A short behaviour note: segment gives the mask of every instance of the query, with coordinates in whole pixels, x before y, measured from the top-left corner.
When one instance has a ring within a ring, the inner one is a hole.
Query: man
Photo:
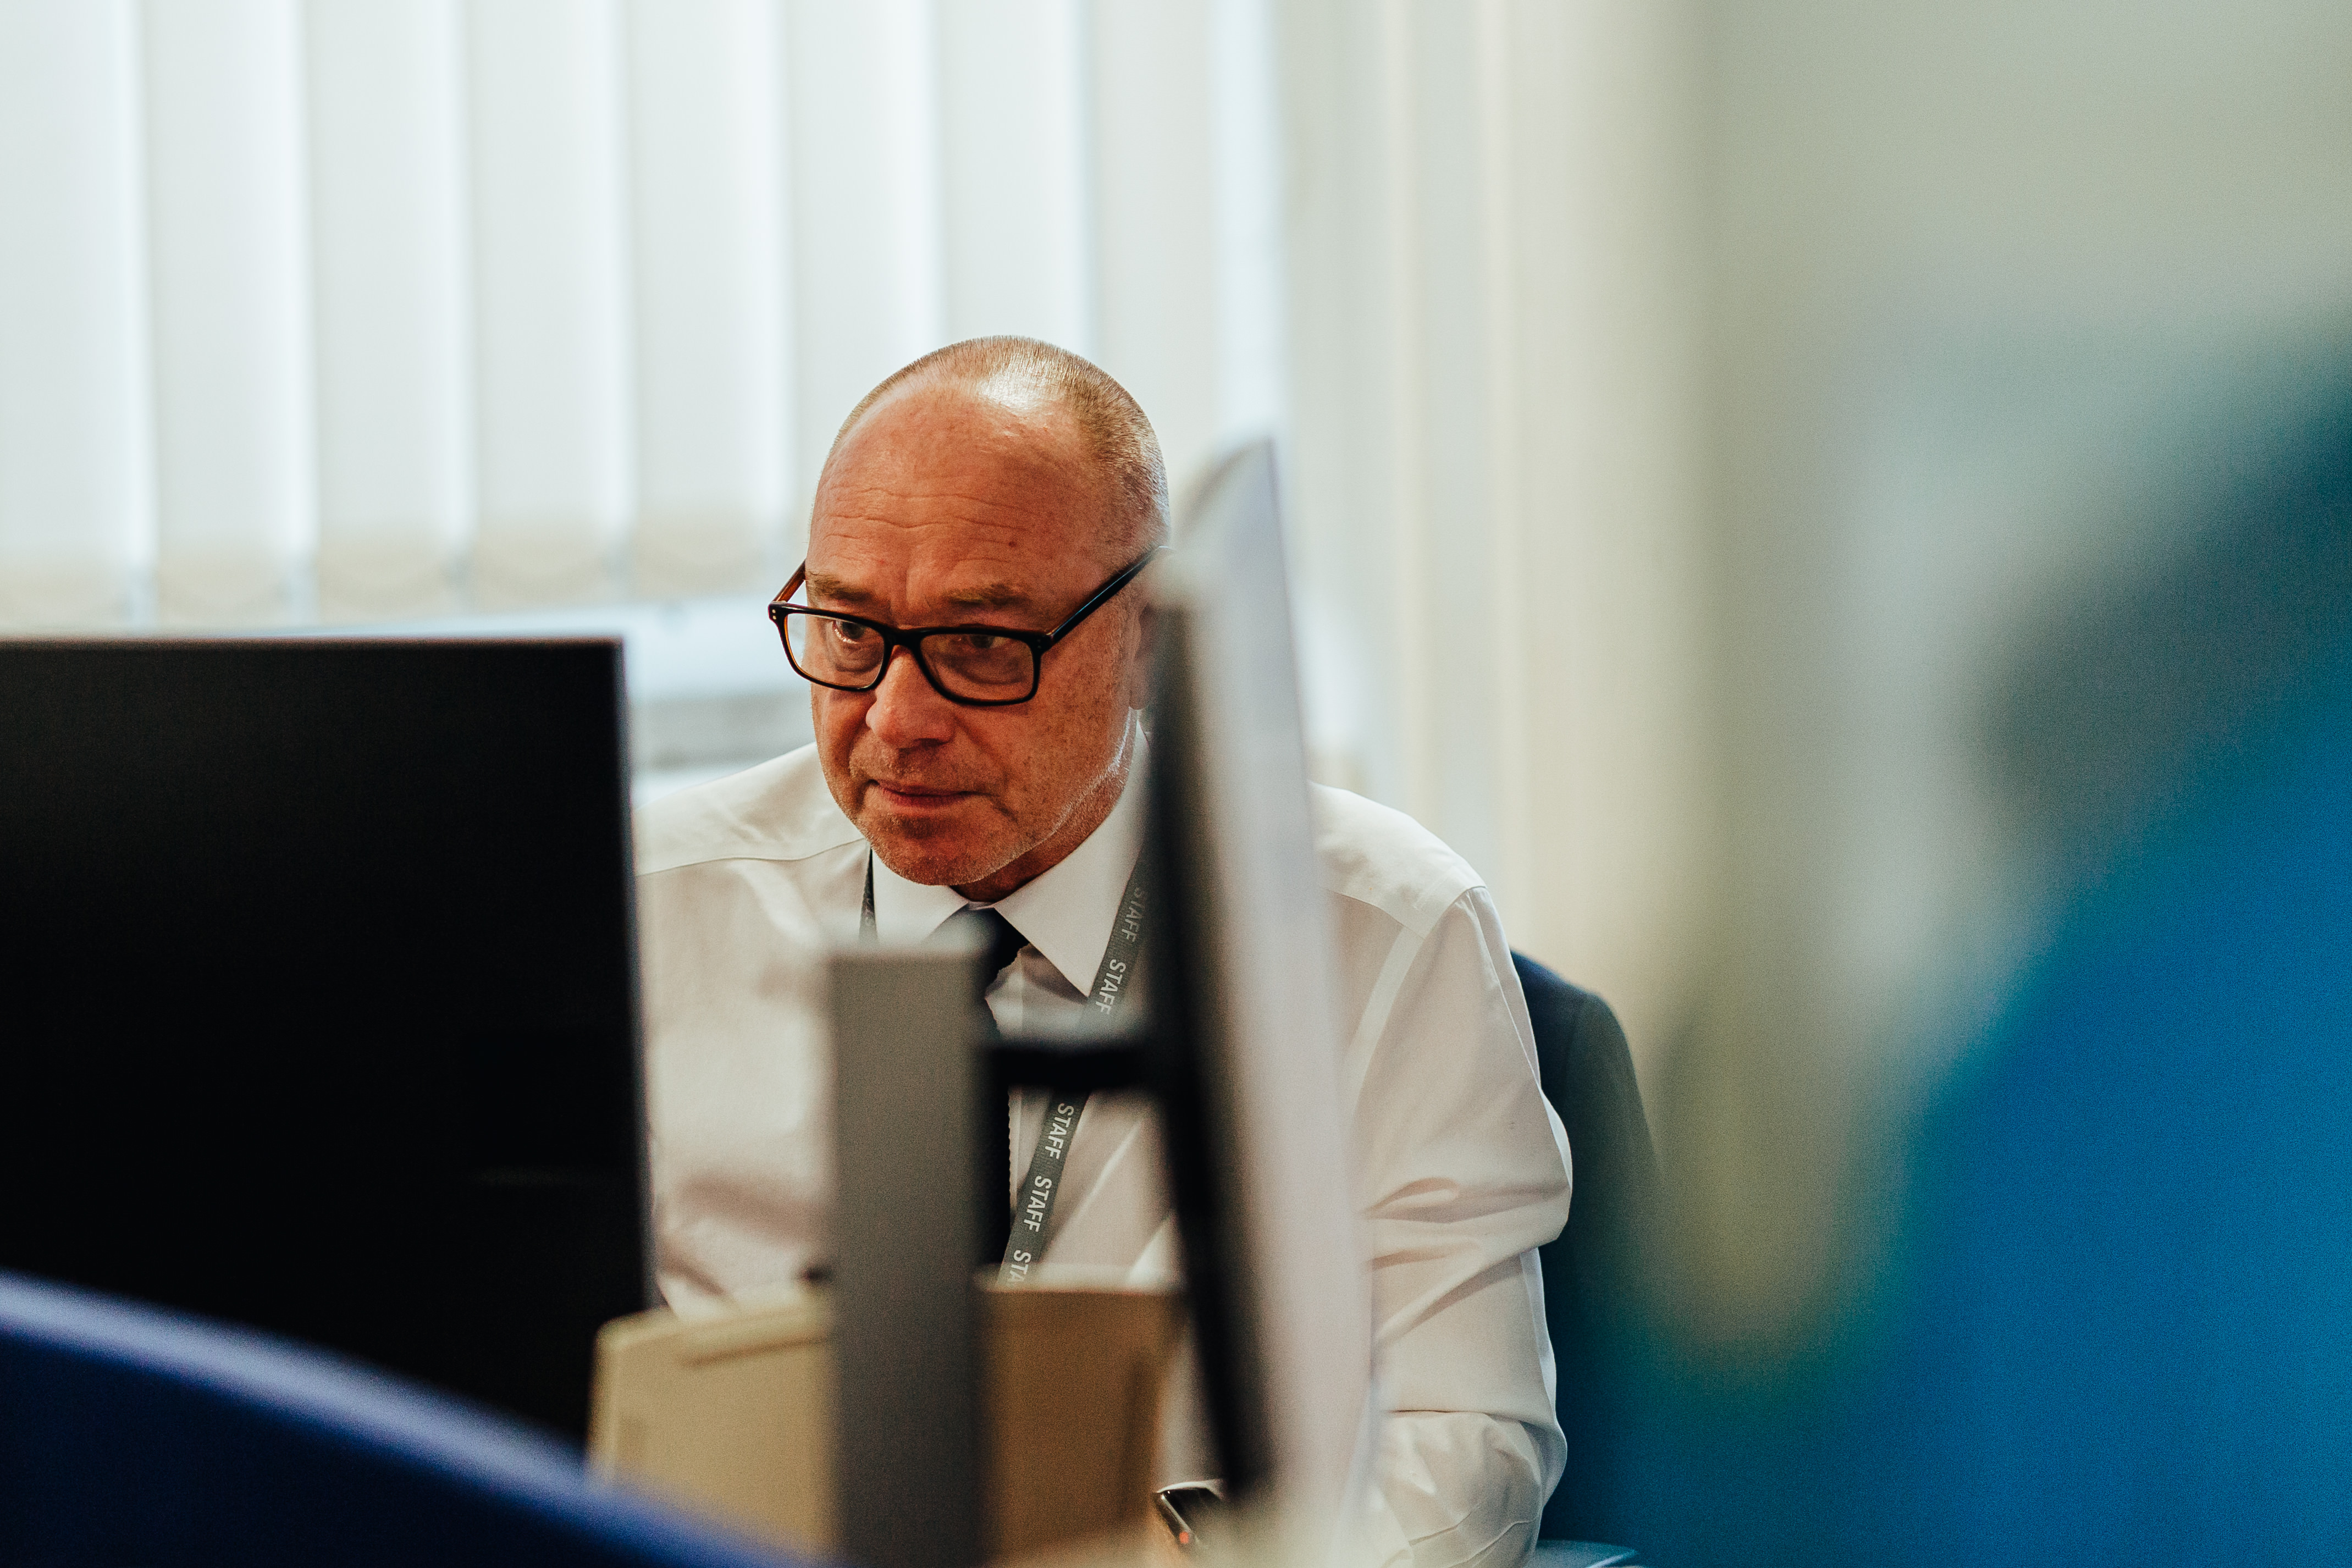
[[[871,393],[844,424],[817,486],[804,577],[807,612],[779,613],[796,667],[811,677],[814,746],[649,806],[637,829],[656,1216],[663,1289],[675,1305],[789,1283],[826,1258],[831,1177],[821,958],[860,935],[919,942],[976,905],[1003,918],[1005,963],[986,1000],[1007,1032],[1039,1033],[1079,1019],[1108,948],[1139,845],[1139,710],[1147,700],[1145,599],[1125,584],[1166,535],[1166,486],[1150,423],[1118,385],[1084,360],[1027,339],[958,343],[908,366]],[[1347,1044],[1339,1067],[1369,1243],[1385,1423],[1376,1536],[1393,1563],[1518,1563],[1563,1459],[1534,1248],[1559,1231],[1570,1198],[1566,1142],[1538,1089],[1527,1015],[1491,899],[1465,863],[1408,819],[1340,791],[1318,790],[1318,856],[1329,897]],[[1098,1096],[1086,1106],[1065,1158],[1045,1262],[1115,1267],[1139,1281],[1173,1274],[1175,1240],[1150,1108],[1132,1096]],[[1013,1100],[1008,1197],[1044,1128],[1040,1096]],[[908,647],[898,632],[967,627]]]

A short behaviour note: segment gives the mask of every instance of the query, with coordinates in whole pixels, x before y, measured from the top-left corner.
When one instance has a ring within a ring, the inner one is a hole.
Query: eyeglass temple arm
[[[793,573],[786,584],[772,600],[772,604],[781,604],[788,601],[804,581],[806,570],[804,561]]]
[[[1051,647],[1120,592],[1149,565],[1171,548],[1164,545],[1150,549],[1108,581],[1061,625],[1046,635],[1045,647]]]

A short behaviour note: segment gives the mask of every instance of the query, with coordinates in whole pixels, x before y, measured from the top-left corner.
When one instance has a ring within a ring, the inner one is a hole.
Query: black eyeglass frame
[[[831,689],[859,693],[876,690],[887,676],[893,654],[903,647],[929,684],[945,700],[961,706],[982,707],[1013,706],[1033,700],[1042,684],[1044,656],[1141,574],[1168,547],[1156,545],[1109,578],[1058,626],[1046,633],[981,623],[899,628],[866,617],[787,603],[806,578],[804,561],[768,606],[769,617],[776,628],[789,664],[808,681]],[[1032,683],[1028,691],[1019,698],[981,699],[958,695],[943,686],[922,654],[922,640],[935,635],[975,633],[1008,637],[1032,648]],[[884,648],[873,679],[863,685],[846,685],[813,677],[793,658],[785,622],[794,613],[848,622],[872,630],[884,639]]]

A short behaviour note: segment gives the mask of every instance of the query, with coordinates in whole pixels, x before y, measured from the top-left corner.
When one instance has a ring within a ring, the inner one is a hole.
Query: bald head
[[[1104,496],[1102,550],[1106,558],[1125,561],[1167,540],[1169,502],[1165,472],[1155,433],[1139,406],[1119,384],[1090,362],[1055,345],[1025,337],[1000,336],[967,340],[939,349],[896,372],[867,394],[843,422],[825,462],[829,473],[845,445],[872,411],[909,393],[942,386],[958,387],[1034,426],[1064,426]]]

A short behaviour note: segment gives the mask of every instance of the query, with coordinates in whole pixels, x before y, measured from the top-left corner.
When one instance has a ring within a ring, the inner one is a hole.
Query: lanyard
[[[1053,1094],[1016,1203],[1001,1275],[1003,1283],[1019,1283],[1044,1252],[1059,1189],[1065,1156],[1089,1095],[1082,1092]],[[1105,1025],[1117,1017],[1139,963],[1143,942],[1146,892],[1143,858],[1139,856],[1122,895],[1111,935],[1087,999]],[[866,942],[878,942],[873,859],[870,850],[861,911],[861,939]]]

